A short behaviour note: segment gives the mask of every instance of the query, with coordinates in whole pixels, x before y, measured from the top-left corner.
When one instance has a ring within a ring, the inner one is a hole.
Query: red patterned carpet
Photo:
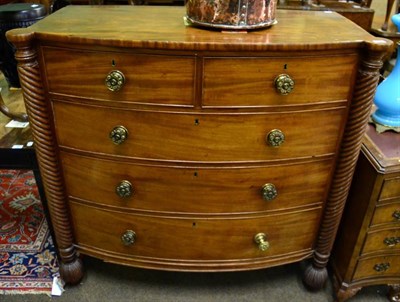
[[[0,170],[0,294],[46,293],[50,295],[54,275],[58,277],[58,268],[55,250],[39,197],[38,191],[32,171],[10,170]]]

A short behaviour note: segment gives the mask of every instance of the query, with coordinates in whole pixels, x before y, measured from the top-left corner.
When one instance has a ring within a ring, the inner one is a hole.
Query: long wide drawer
[[[66,186],[70,196],[110,206],[131,208],[137,210],[169,212],[202,213],[238,213],[261,212],[276,210],[283,210],[310,205],[322,204],[329,184],[332,167],[332,159],[278,166],[252,167],[219,167],[159,166],[150,164],[141,164],[101,159],[94,159],[65,152],[61,152],[61,158]],[[303,177],[306,170],[307,177]]]
[[[48,47],[43,47],[43,53],[46,63],[47,84],[49,92],[61,94],[122,102],[193,106],[194,100],[194,85],[195,57],[122,53],[114,52],[77,50]],[[118,91],[110,91],[105,84],[106,77],[113,71],[121,72],[125,78],[125,82]]]
[[[316,111],[286,112],[278,113],[254,113],[220,114],[159,112],[113,109],[105,107],[89,106],[56,101],[53,106],[58,145],[83,150],[139,158],[194,161],[258,161],[305,157],[311,157],[319,155],[335,154],[342,129],[341,128],[345,109],[335,109]],[[124,142],[118,145],[114,144],[109,137],[113,129],[120,128],[121,125],[125,128],[128,136]],[[276,132],[278,129],[285,137],[284,142],[278,147],[271,146],[267,141],[267,137]]]
[[[108,254],[113,253],[125,258],[146,258],[150,262],[154,259],[167,259],[178,262],[183,261],[210,261],[215,260],[220,262],[244,259],[256,259],[287,255],[298,252],[311,251],[315,240],[319,223],[320,208],[291,214],[273,215],[262,217],[250,217],[225,219],[221,218],[146,216],[132,214],[116,211],[108,211],[70,201],[70,207],[74,233],[77,245],[89,250]],[[264,251],[260,249],[260,244],[255,242],[255,236],[261,233],[265,234],[262,240],[270,246]],[[131,245],[126,240],[130,238],[135,240]],[[286,260],[290,262],[290,256]],[[122,239],[125,234],[125,240]]]

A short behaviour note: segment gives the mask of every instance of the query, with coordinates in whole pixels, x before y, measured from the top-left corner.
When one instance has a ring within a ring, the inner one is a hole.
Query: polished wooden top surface
[[[384,172],[400,172],[400,134],[393,131],[387,131],[382,133],[378,133],[375,129],[375,126],[371,124],[368,124],[366,134],[364,138],[363,143],[362,149],[364,153],[369,159],[373,164],[376,170]]]
[[[225,32],[184,25],[185,7],[141,6],[75,6],[71,5],[60,10],[27,29],[17,29],[8,34],[8,38],[15,42],[24,41],[33,35],[28,34],[35,32],[35,37],[43,40],[113,46],[161,49],[188,50],[241,50],[255,51],[308,50],[324,50],[362,47],[365,40],[372,49],[380,50],[386,49],[391,42],[374,37],[339,14],[332,12],[281,10],[277,11],[277,24],[269,28],[247,32]],[[17,33],[23,34],[16,37]]]

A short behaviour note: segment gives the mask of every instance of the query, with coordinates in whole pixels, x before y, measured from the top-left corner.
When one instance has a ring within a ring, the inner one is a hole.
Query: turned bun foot
[[[83,273],[83,264],[81,259],[77,257],[74,261],[66,263],[60,263],[60,274],[63,280],[66,284],[72,284],[70,285],[78,284],[82,279],[84,274]]]
[[[305,286],[311,290],[317,290],[321,289],[325,285],[328,278],[328,273],[326,267],[322,268],[315,268],[311,263],[305,270],[304,275],[303,282]]]

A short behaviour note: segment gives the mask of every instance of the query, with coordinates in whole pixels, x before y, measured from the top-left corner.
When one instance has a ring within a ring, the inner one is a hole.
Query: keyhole
[[[196,172],[198,171],[194,172],[194,176],[197,177],[198,176],[198,172]]]
[[[113,67],[117,66],[116,65],[116,63],[114,59],[113,58],[112,62],[111,62]]]
[[[192,227],[196,227],[196,222],[193,222],[192,225]]]
[[[194,123],[196,126],[199,125],[199,119],[195,119]]]
[[[286,71],[287,67],[287,64],[284,64],[284,68]]]

